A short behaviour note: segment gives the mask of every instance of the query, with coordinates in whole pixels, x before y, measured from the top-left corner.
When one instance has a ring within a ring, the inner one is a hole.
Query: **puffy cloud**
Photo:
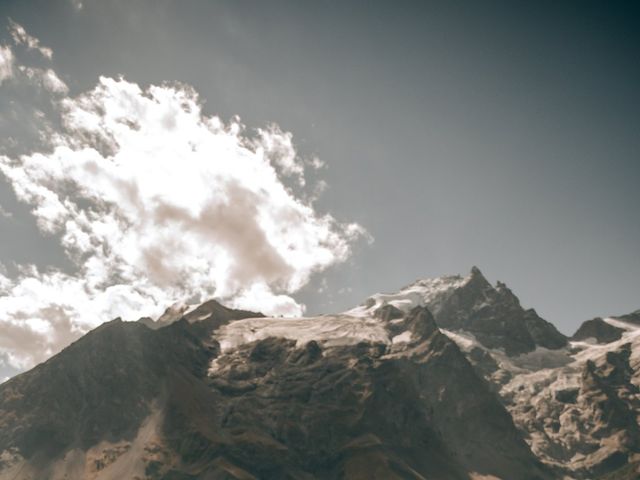
[[[0,85],[2,85],[3,81],[13,76],[13,68],[14,58],[13,53],[10,47],[0,45]]]
[[[354,241],[365,233],[359,225],[341,223],[329,214],[320,214],[305,197],[286,186],[286,179],[293,176],[299,189],[305,188],[305,168],[316,166],[298,158],[291,134],[274,125],[251,133],[237,118],[225,124],[219,117],[204,115],[197,93],[190,87],[178,84],[151,85],[147,89],[125,80],[101,77],[95,88],[75,98],[66,97],[66,88],[47,88],[57,95],[63,129],[52,134],[49,149],[21,156],[0,156],[0,172],[8,179],[20,200],[30,205],[42,231],[59,239],[65,251],[77,266],[77,272],[43,271],[27,266],[17,278],[0,281],[0,351],[14,368],[25,368],[46,358],[98,323],[120,316],[127,319],[158,315],[175,300],[201,300],[214,296],[236,307],[249,308],[272,314],[300,315],[305,308],[290,295],[309,282],[312,275],[348,258]]]
[[[9,20],[9,31],[14,42],[18,45],[23,45],[28,49],[38,51],[41,55],[50,60],[52,59],[53,52],[52,52],[51,48],[40,45],[40,40],[32,36],[19,24],[10,19]]]

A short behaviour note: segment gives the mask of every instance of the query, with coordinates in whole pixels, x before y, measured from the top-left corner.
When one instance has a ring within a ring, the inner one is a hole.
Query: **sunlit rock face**
[[[638,415],[640,411],[639,378],[638,369],[640,365],[640,326],[611,318],[584,322],[566,348],[553,351],[540,350],[515,357],[506,357],[498,352],[482,349],[483,356],[474,353],[468,357],[478,372],[493,384],[534,453],[557,472],[572,478],[596,478],[620,470],[620,476],[611,478],[637,478],[636,464],[640,459],[640,447],[638,433]],[[601,328],[600,322],[614,328],[610,330]],[[609,340],[602,332],[615,334]]]
[[[112,321],[97,328],[48,361],[0,386],[0,479],[308,479],[593,479],[610,473],[631,474],[640,449],[638,373],[640,326],[619,318],[601,320],[620,334],[619,338],[574,336],[570,342],[531,310],[525,310],[504,283],[492,287],[475,267],[469,275],[420,280],[394,294],[377,294],[348,312],[311,317],[283,318],[230,309],[212,300],[197,306],[174,304],[158,319],[144,318],[137,322]]]

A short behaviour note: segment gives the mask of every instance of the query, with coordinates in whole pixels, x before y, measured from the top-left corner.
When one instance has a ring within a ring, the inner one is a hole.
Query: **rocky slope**
[[[471,334],[485,347],[504,350],[507,355],[516,355],[532,351],[539,346],[551,349],[558,349],[567,345],[567,338],[563,335],[551,324],[538,316],[534,309],[523,309],[518,299],[504,283],[498,281],[495,287],[488,282],[477,267],[473,267],[467,277],[456,275],[418,281],[393,294],[377,294],[371,297],[361,306],[346,313],[365,317],[371,315],[379,308],[389,305],[401,311],[405,311],[415,305],[426,305],[434,316],[439,326],[449,330],[462,330]]]
[[[638,429],[640,372],[640,311],[620,316],[586,321],[569,340],[532,310],[525,310],[510,290],[500,281],[493,287],[475,266],[467,277],[454,276],[420,280],[393,294],[377,294],[349,313],[366,316],[377,313],[392,318],[415,305],[425,305],[432,311],[439,326],[463,351],[479,376],[483,377],[499,395],[535,455],[551,468],[558,478],[591,479],[614,472],[635,471],[631,465],[640,460]]]
[[[604,344],[612,342],[620,339],[625,330],[626,329],[617,327],[608,323],[598,316],[597,318],[585,321],[573,335],[571,340],[578,341],[582,341],[590,339],[594,339],[597,343]]]
[[[621,335],[615,340],[599,320],[569,340],[532,310],[525,310],[505,284],[491,285],[475,267],[467,277],[453,276],[418,281],[394,294],[376,294],[360,306],[344,313],[308,318],[268,318],[256,313],[228,309],[213,300],[195,308],[174,304],[157,320],[107,322],[43,364],[0,385],[0,479],[291,479],[494,479],[608,478],[631,478],[640,451],[638,375],[640,326],[616,318],[600,320]]]

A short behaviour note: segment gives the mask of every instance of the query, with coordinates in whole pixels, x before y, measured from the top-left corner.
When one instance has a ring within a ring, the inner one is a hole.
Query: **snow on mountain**
[[[221,327],[215,334],[215,338],[220,344],[222,351],[229,351],[241,345],[270,337],[276,337],[294,340],[299,347],[312,340],[317,341],[327,347],[347,345],[353,345],[363,341],[387,344],[398,344],[410,341],[410,332],[401,332],[391,336],[385,326],[386,322],[381,318],[380,308],[391,305],[404,314],[419,306],[427,306],[432,313],[458,289],[468,284],[473,277],[473,273],[468,276],[453,275],[430,279],[419,280],[395,293],[377,293],[368,298],[364,304],[338,314],[309,317],[266,317],[237,320]],[[192,311],[189,317],[196,313]]]
[[[361,317],[372,317],[378,309],[386,305],[391,305],[405,313],[417,306],[428,306],[434,316],[441,305],[455,290],[469,284],[472,275],[465,277],[458,275],[451,275],[436,278],[419,280],[403,288],[396,293],[377,293],[368,298],[363,304],[345,312],[346,315]]]
[[[571,341],[564,351],[570,360],[566,365],[550,368],[533,368],[512,376],[508,382],[500,387],[499,392],[516,423],[528,436],[527,441],[536,455],[546,463],[574,471],[580,479],[585,475],[603,473],[624,465],[638,456],[640,441],[637,422],[640,409],[640,371],[640,326],[607,319],[615,327],[625,327],[622,338],[602,345],[593,341]]]
[[[405,313],[416,306],[427,306],[436,319],[442,332],[457,344],[480,374],[485,377],[499,394],[535,454],[547,464],[561,471],[574,471],[578,478],[603,473],[638,459],[640,450],[640,433],[636,433],[640,402],[640,326],[637,322],[638,312],[620,317],[610,317],[586,322],[570,342],[531,310],[523,310],[517,299],[504,284],[490,285],[475,266],[469,275],[419,280],[395,293],[372,295],[361,305],[344,313],[361,318],[380,316],[385,308]],[[512,339],[519,335],[523,335],[515,345]],[[533,341],[527,345],[527,332]]]
[[[70,468],[96,468],[118,477],[183,478],[187,471],[224,479],[231,472],[238,478],[342,478],[337,472],[356,471],[364,478],[478,478],[595,479],[640,461],[640,313],[587,321],[570,341],[520,301],[504,283],[490,284],[475,266],[467,276],[456,275],[416,281],[396,293],[378,293],[347,312],[310,317],[282,318],[228,308],[212,300],[195,307],[177,302],[155,321],[146,317],[138,322],[113,321],[98,328],[44,364],[2,385],[0,394],[0,479],[13,478],[17,471],[27,479],[50,478],[44,473],[61,466],[72,480],[89,477]],[[39,451],[52,451],[44,464],[30,460]],[[151,421],[157,406],[163,422]]]
[[[518,299],[505,284],[498,282],[494,287],[489,283],[477,267],[473,267],[467,276],[453,275],[430,279],[419,280],[403,288],[397,293],[379,293],[371,296],[361,305],[343,313],[358,317],[374,317],[384,308],[393,308],[405,313],[417,306],[426,306],[434,316],[439,326],[451,331],[465,331],[470,334],[482,345],[491,349],[502,349],[507,355],[512,356],[534,351],[538,347],[554,350],[566,346],[567,340],[553,325],[538,316],[533,309],[525,310],[520,304]]]
[[[215,338],[219,343],[223,352],[235,349],[241,345],[271,337],[284,338],[295,341],[296,345],[300,347],[313,340],[327,347],[353,345],[363,341],[389,344],[391,340],[382,322],[378,319],[370,317],[358,317],[347,315],[327,315],[315,317],[289,318],[272,317],[243,319],[235,321],[221,327],[215,334]]]
[[[638,329],[639,325],[628,322],[612,317],[609,317],[604,319],[605,322],[612,326],[628,331],[634,331]]]

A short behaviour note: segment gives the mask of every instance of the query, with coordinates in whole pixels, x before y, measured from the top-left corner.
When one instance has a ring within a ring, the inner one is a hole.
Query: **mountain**
[[[640,309],[630,313],[616,317],[612,317],[616,320],[634,324],[636,325],[640,325]]]
[[[585,321],[573,335],[571,340],[579,341],[583,340],[594,339],[597,343],[606,344],[620,339],[625,330],[626,329],[615,326],[599,317],[593,318],[595,319]]]
[[[46,362],[0,385],[0,479],[153,479],[157,480],[268,479],[496,479],[631,478],[640,456],[638,375],[640,326],[614,318],[601,321],[622,331],[618,339],[588,336],[603,326],[587,327],[569,340],[532,310],[526,310],[503,283],[492,286],[475,266],[469,275],[420,280],[393,294],[376,294],[348,312],[304,318],[278,318],[225,307],[213,300],[194,308],[176,303],[159,318],[128,322],[117,319],[95,329]]]
[[[410,306],[423,305],[429,308],[440,327],[450,330],[463,330],[473,335],[483,345],[488,348],[502,348],[507,355],[516,355],[533,351],[538,347],[557,349],[567,346],[567,338],[559,332],[553,325],[539,317],[533,309],[526,310],[522,308],[518,299],[504,283],[500,282],[494,287],[486,279],[477,267],[473,267],[467,277],[456,275],[418,281],[393,294],[377,294],[371,297],[361,306],[349,312],[358,315],[370,315],[377,309],[385,305],[390,305],[404,311]]]
[[[564,348],[552,350],[541,347],[532,352],[510,357],[503,350],[490,349],[482,345],[468,332],[461,331],[449,333],[459,344],[478,373],[493,385],[535,455],[559,475],[577,479],[610,478],[638,478],[636,467],[640,462],[640,441],[638,422],[640,409],[640,325],[612,318],[598,318],[584,322]]]

